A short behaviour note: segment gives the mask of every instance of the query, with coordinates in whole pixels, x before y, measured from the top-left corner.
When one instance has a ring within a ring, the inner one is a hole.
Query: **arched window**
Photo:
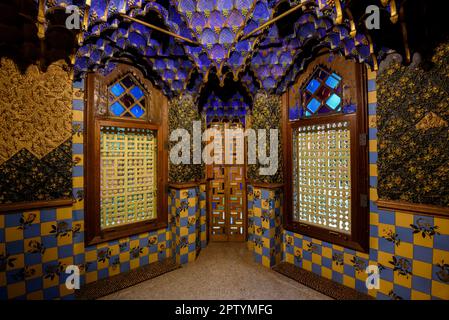
[[[167,157],[163,142],[166,138],[166,100],[138,70],[126,65],[119,65],[112,73],[106,76],[90,73],[87,79],[87,94],[88,102],[86,110],[87,125],[86,176],[86,199],[87,203],[86,228],[86,241],[90,244],[96,243],[166,227],[167,223],[166,195],[165,188],[167,170],[162,170]]]
[[[291,199],[286,205],[286,229],[358,250],[366,250],[368,243],[367,182],[366,115],[365,100],[362,93],[364,85],[364,67],[345,60],[335,64],[336,70],[318,63],[313,63],[293,87],[297,91],[290,95],[289,120],[285,119],[290,140],[286,142],[288,156],[285,177],[292,180],[287,181],[286,188],[287,199]]]

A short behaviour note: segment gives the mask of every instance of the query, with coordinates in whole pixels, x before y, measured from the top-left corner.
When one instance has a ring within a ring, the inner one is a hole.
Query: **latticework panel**
[[[244,200],[244,167],[243,166],[239,167],[228,167],[229,195],[228,203],[229,219],[229,235],[244,235],[244,208],[243,204]]]
[[[213,179],[211,182],[211,204],[212,208],[211,213],[211,231],[212,235],[226,235],[226,201],[225,178],[225,167],[213,167]]]
[[[110,127],[102,127],[100,142],[100,164],[101,176],[100,187],[101,209],[101,227],[104,229],[154,219],[157,215],[157,177],[157,140],[154,130],[145,129]]]
[[[350,129],[347,121],[305,126],[295,129],[293,136],[294,149],[293,153],[294,169],[294,202],[294,220],[345,233],[350,233],[351,207]]]

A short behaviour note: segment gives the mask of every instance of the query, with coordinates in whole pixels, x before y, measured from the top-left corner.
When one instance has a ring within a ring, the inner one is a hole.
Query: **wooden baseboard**
[[[415,204],[406,202],[389,200],[380,199],[376,201],[376,202],[379,209],[385,210],[398,211],[411,214],[420,215],[436,216],[438,217],[449,218],[449,207],[442,207],[431,205],[419,204]]]
[[[57,200],[40,201],[26,202],[7,204],[0,204],[0,214],[16,213],[22,211],[43,208],[52,208],[72,206],[74,201],[71,199],[55,199]]]

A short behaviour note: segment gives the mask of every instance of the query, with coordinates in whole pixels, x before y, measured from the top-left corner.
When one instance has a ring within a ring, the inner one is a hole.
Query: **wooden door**
[[[209,181],[208,185],[209,201],[209,237],[210,241],[246,241],[246,226],[247,222],[246,203],[246,187],[245,176],[246,168],[244,164],[224,164],[222,165],[212,165],[208,167],[208,173]],[[215,129],[223,130],[235,125],[227,123],[214,124]],[[223,140],[223,146],[225,145]]]

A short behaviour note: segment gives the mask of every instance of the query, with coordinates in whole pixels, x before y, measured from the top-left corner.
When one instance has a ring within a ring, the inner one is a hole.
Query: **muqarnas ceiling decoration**
[[[404,201],[412,203],[437,205],[445,207],[449,205],[449,90],[449,42],[438,47],[432,59],[433,66],[427,71],[418,65],[405,67],[395,60],[378,75],[378,107],[377,111],[378,119],[378,187],[379,197],[383,199]]]
[[[37,201],[70,198],[71,194],[72,162],[71,152],[72,116],[72,82],[67,64],[61,61],[54,63],[48,67],[47,72],[41,72],[36,65],[29,66],[26,72],[22,73],[12,60],[3,57],[0,66],[0,127],[0,204],[27,201]]]
[[[426,23],[421,21],[411,29],[402,13],[420,11],[412,6],[417,1],[379,0],[346,1],[342,0],[301,0],[295,1],[277,0],[173,0],[155,1],[135,0],[131,1],[119,0],[78,1],[72,0],[54,0],[46,2],[45,14],[48,18],[72,4],[79,5],[83,23],[82,30],[78,34],[73,59],[77,78],[89,71],[109,72],[117,61],[125,59],[137,66],[170,98],[185,92],[197,95],[214,74],[218,79],[218,85],[223,86],[227,78],[247,86],[252,97],[261,89],[273,93],[282,94],[307,65],[317,51],[326,48],[335,54],[366,64],[374,69],[387,52],[393,50],[402,54],[406,63],[413,50],[404,39],[412,39],[411,35],[403,33],[408,30],[417,30]],[[382,30],[369,30],[365,29],[366,7],[373,4],[380,7]],[[287,12],[288,16],[278,21],[272,20]],[[154,26],[166,31],[155,30]]]

